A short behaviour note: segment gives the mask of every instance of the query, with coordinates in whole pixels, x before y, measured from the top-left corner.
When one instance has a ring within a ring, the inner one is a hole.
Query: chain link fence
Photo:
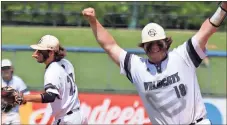
[[[217,3],[211,6],[207,6],[213,3],[211,2],[196,2],[200,5],[206,4],[207,8],[201,9],[194,13],[188,14],[184,14],[180,11],[192,11],[184,7],[183,5],[192,4],[191,6],[195,8],[192,2],[178,2],[174,3],[166,2],[28,2],[8,2],[4,1],[6,2],[2,2],[1,12],[2,14],[1,19],[3,25],[29,25],[62,26],[89,26],[89,25],[82,16],[81,11],[85,8],[90,6],[96,9],[97,16],[102,24],[107,27],[120,28],[141,28],[149,22],[155,22],[161,24],[164,28],[171,29],[198,29],[203,21],[204,20],[213,14],[217,7]],[[204,11],[199,13],[202,9]]]

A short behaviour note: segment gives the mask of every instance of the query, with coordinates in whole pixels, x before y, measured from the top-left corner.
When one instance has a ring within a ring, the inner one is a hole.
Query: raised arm
[[[222,2],[214,14],[209,19],[205,20],[198,32],[195,34],[195,38],[199,43],[201,49],[204,50],[205,50],[205,47],[209,38],[210,38],[212,34],[216,32],[217,29],[221,24],[224,20],[227,14],[227,2]]]
[[[114,39],[111,35],[100,23],[97,19],[95,15],[95,10],[92,8],[87,8],[83,10],[82,13],[86,18],[88,21],[92,29],[94,35],[96,39],[100,45],[108,54],[115,63],[119,66],[120,64],[119,58],[120,54],[123,50],[123,49],[119,47]]]

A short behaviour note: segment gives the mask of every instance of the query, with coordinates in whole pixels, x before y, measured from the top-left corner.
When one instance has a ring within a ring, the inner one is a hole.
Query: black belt
[[[65,114],[68,115],[69,115],[76,111],[80,110],[80,107],[77,108],[72,110],[70,110],[70,111]],[[61,119],[58,119],[57,125],[59,125],[61,121]]]
[[[195,123],[195,122],[188,125],[197,125],[195,124],[197,123],[203,120],[203,118],[201,118],[195,121],[197,122]]]
[[[70,110],[70,111],[66,113],[66,115],[70,115],[71,114],[75,111],[78,111],[80,108],[79,107],[73,110]]]

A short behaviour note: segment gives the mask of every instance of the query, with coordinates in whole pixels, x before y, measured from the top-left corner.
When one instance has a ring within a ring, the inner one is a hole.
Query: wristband
[[[212,17],[209,18],[210,23],[215,27],[219,27],[224,20],[227,15],[227,10],[226,10],[220,6],[218,8]]]

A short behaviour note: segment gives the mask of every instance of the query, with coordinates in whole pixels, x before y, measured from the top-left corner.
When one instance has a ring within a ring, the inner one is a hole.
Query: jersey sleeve
[[[17,86],[18,90],[19,91],[25,95],[30,94],[30,93],[26,85],[23,80],[19,77],[15,77],[17,78],[17,82],[16,80],[18,87]]]
[[[205,52],[201,49],[199,43],[195,38],[194,36],[191,38],[183,44],[177,47],[175,50],[184,60],[189,66],[196,68],[198,68],[202,61],[206,56]]]
[[[58,67],[51,67],[51,69],[47,69],[49,70],[45,73],[44,82],[44,88],[46,92],[50,92],[58,95],[59,98],[60,96],[60,90],[61,86],[60,81],[61,77],[60,76],[60,70],[58,70]]]
[[[141,58],[139,56],[129,53],[125,51],[122,51],[119,58],[120,62],[120,74],[126,75],[128,79],[129,79],[131,83],[134,83],[134,78],[137,67],[137,65],[141,62]]]

